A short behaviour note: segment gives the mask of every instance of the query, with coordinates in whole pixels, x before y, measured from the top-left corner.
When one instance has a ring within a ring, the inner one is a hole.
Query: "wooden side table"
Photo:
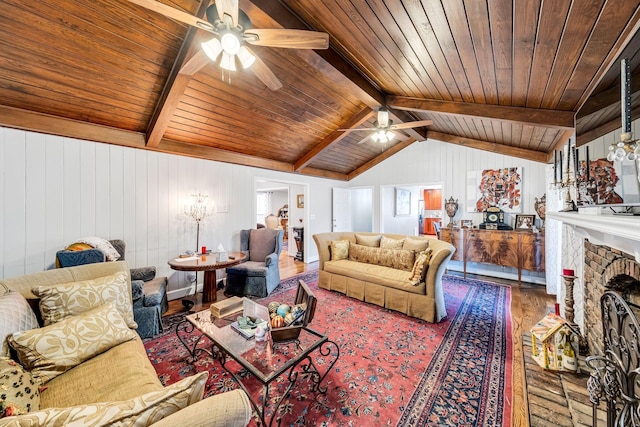
[[[242,252],[228,252],[228,260],[224,261],[216,261],[216,254],[196,256],[185,258],[175,258],[168,261],[168,263],[173,270],[182,271],[204,271],[203,292],[203,303],[213,302],[217,302],[216,270],[236,265],[245,261],[246,255]]]

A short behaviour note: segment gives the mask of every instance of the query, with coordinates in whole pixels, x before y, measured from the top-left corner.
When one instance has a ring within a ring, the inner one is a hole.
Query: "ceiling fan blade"
[[[221,21],[226,22],[225,15],[227,15],[231,20],[231,26],[235,26],[238,25],[238,11],[239,9],[238,4],[238,0],[216,0],[215,3],[218,14]]]
[[[216,33],[214,28],[211,24],[204,20],[190,14],[166,5],[154,0],[127,0],[130,2],[180,22],[214,33]]]
[[[368,135],[362,139],[358,142],[357,143],[356,145],[359,145],[364,143],[368,141],[371,137],[371,135]]]
[[[404,129],[411,128],[428,126],[432,124],[432,120],[421,120],[423,121],[418,121],[403,123],[391,126],[390,129]]]
[[[338,131],[350,132],[355,131],[375,131],[380,130],[377,128],[350,128],[346,129],[338,129]]]
[[[252,51],[247,48],[251,54],[255,57],[255,61],[251,67],[249,68],[267,87],[273,91],[277,91],[282,87],[282,83],[280,81],[266,64]]]
[[[327,49],[329,45],[329,37],[328,33],[303,30],[289,29],[251,29],[244,32],[247,43],[254,45],[284,48],[305,49]]]

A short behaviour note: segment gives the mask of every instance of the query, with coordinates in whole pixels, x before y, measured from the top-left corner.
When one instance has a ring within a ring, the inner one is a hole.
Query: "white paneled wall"
[[[369,185],[374,187],[374,217],[375,231],[379,231],[380,217],[380,190],[389,185],[396,185],[404,188],[409,185],[422,185],[440,182],[443,186],[443,196],[447,199],[451,196],[459,201],[459,209],[455,219],[457,223],[461,219],[472,219],[474,224],[482,223],[482,214],[467,212],[466,197],[467,171],[513,167],[523,167],[522,192],[522,213],[535,214],[534,203],[536,197],[540,198],[546,192],[545,183],[545,164],[460,146],[429,139],[423,142],[415,143],[351,181],[351,186],[365,186]],[[468,271],[476,273],[493,275],[512,279],[517,277],[517,270],[491,266],[484,264],[477,264],[477,266],[468,266]],[[523,279],[538,283],[544,283],[544,275],[537,273],[530,273],[523,271]],[[513,226],[514,214],[505,215],[505,222]],[[451,269],[459,271],[462,267],[462,263],[451,262]],[[445,217],[443,221],[446,225],[449,219]]]
[[[77,239],[86,236],[97,236],[109,239],[123,239],[127,244],[126,259],[132,267],[156,265],[159,275],[170,276],[170,290],[178,291],[187,285],[184,273],[175,272],[168,267],[167,260],[188,249],[196,249],[196,224],[184,215],[184,207],[191,195],[200,192],[209,196],[218,210],[201,225],[200,243],[213,248],[221,243],[227,250],[239,250],[239,230],[255,227],[255,177],[284,181],[292,180],[309,186],[309,192],[305,200],[304,222],[307,235],[330,230],[331,187],[346,187],[345,182],[296,175],[210,161],[23,131],[0,127],[0,277],[12,277],[53,268],[56,252]],[[310,261],[317,259],[317,252],[312,240],[307,238],[305,251]]]
[[[443,187],[443,196],[447,199],[451,196],[459,200],[460,207],[455,220],[472,219],[475,225],[482,222],[482,213],[467,213],[466,198],[466,187],[467,171],[513,167],[523,167],[522,192],[523,213],[535,214],[534,205],[535,197],[540,198],[545,192],[545,164],[482,151],[429,139],[412,145],[361,175],[349,183],[353,186],[373,185],[377,189],[373,192],[379,197],[380,186],[389,185],[403,186],[442,183]],[[379,225],[379,199],[374,204],[376,219],[374,223]],[[512,225],[513,215],[504,221]]]

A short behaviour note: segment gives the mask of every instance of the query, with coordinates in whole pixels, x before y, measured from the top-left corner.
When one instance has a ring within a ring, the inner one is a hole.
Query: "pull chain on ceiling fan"
[[[393,130],[414,128],[427,126],[432,124],[432,120],[425,120],[394,124],[390,117],[389,110],[385,107],[379,107],[377,114],[377,119],[374,123],[374,128],[360,128],[338,129],[338,130],[346,132],[365,131],[376,131],[356,144],[363,144],[370,137],[374,142],[384,144],[390,141],[394,138],[395,134]]]
[[[133,3],[183,23],[208,31],[216,36],[210,40],[202,43],[201,47],[206,55],[224,70],[231,71],[237,71],[236,62],[239,62],[243,69],[249,69],[268,87],[272,90],[277,90],[283,85],[270,69],[246,44],[258,46],[298,49],[327,49],[329,45],[329,38],[328,33],[293,29],[253,29],[249,17],[238,6],[238,0],[217,0],[206,9],[206,21],[197,17],[154,0],[128,0]]]

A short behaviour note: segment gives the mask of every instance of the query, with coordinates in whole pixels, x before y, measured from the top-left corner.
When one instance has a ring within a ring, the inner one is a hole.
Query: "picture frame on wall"
[[[518,229],[522,230],[523,229],[532,229],[535,223],[535,215],[525,214],[520,214],[515,216],[515,224],[514,229],[518,230]]]
[[[409,216],[411,212],[411,193],[408,189],[395,188],[395,216]]]
[[[304,208],[304,195],[302,194],[298,194],[297,197],[297,208]]]

